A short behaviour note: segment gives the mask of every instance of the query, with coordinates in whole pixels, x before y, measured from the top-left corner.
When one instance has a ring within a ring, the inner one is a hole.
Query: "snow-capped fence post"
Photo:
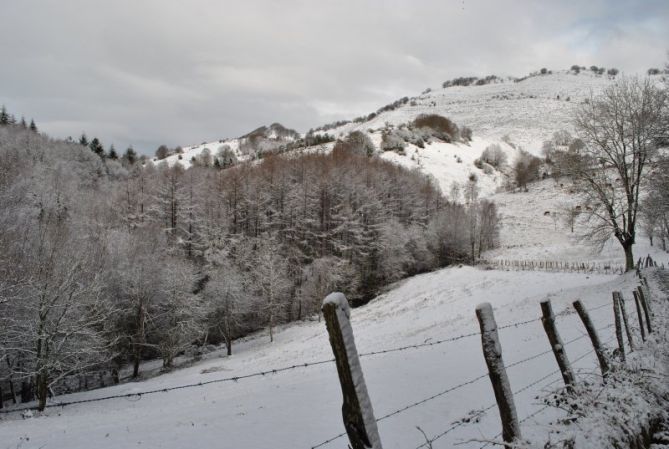
[[[633,339],[628,320],[628,316],[626,310],[625,301],[623,297],[621,292],[617,291],[613,293],[614,300],[617,297],[626,333],[630,349],[630,352],[634,351],[634,346]]]
[[[648,304],[642,288],[641,287],[637,287],[636,291],[639,297],[640,302],[643,310],[646,323],[647,331],[648,329],[648,334],[652,334],[652,327],[650,317],[650,313]]]
[[[641,308],[639,297],[637,292],[633,290],[633,296],[635,303],[637,313],[638,317],[640,330],[642,339],[642,342],[645,342],[646,338],[645,337],[645,332],[644,325]]]
[[[586,310],[583,306],[580,300],[578,300],[572,303],[582,321],[590,338],[597,357],[602,375],[606,376],[609,370],[608,362],[602,348],[598,335],[592,322]]]
[[[502,432],[503,440],[507,443],[511,443],[521,438],[520,427],[509,381],[504,364],[495,320],[491,303],[481,303],[476,308],[476,315],[480,325],[483,353],[488,369],[502,423]],[[510,444],[506,448],[512,448]]]
[[[573,386],[575,382],[575,378],[565,351],[562,341],[555,325],[555,317],[552,310],[550,300],[545,300],[540,303],[542,312],[542,323],[548,338],[556,360],[561,372],[564,382],[567,387]]]
[[[626,362],[625,353],[624,343],[622,330],[622,326],[620,314],[619,297],[615,294],[618,292],[613,292],[613,303],[614,315],[615,331],[621,360],[623,364]]]
[[[354,339],[352,328],[350,322],[350,309],[344,294],[336,292],[329,295],[324,299],[322,309],[331,346],[334,354],[343,397],[342,413],[344,424],[352,449],[382,449],[381,442],[371,402],[367,390]]]

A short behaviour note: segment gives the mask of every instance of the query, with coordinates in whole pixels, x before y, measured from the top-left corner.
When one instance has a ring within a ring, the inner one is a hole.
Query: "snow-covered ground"
[[[605,264],[624,264],[624,254],[619,243],[613,238],[608,241],[601,250],[585,243],[579,236],[583,234],[586,224],[578,220],[572,233],[569,224],[565,222],[566,215],[565,205],[582,206],[585,213],[585,205],[580,205],[574,188],[566,178],[556,183],[551,179],[529,184],[527,192],[501,192],[491,196],[497,205],[501,216],[500,239],[500,247],[485,254],[485,258],[534,261],[593,262]],[[669,255],[656,245],[651,247],[648,240],[641,232],[637,231],[639,235],[634,248],[635,259],[650,255],[659,262],[669,266]]]
[[[352,322],[360,354],[393,347],[436,341],[465,334],[475,335],[438,345],[360,358],[377,418],[486,373],[474,311],[478,303],[491,302],[499,325],[539,318],[539,300],[551,297],[558,320],[558,326],[565,342],[584,335],[584,329],[568,304],[579,298],[590,308],[609,303],[611,290],[622,290],[628,297],[635,281],[631,276],[616,276],[483,270],[467,267],[454,267],[408,279],[367,305],[352,312]],[[109,448],[130,447],[309,448],[343,431],[340,408],[342,399],[333,362],[271,375],[142,396],[47,409],[44,415],[22,420],[19,415],[5,415],[0,422],[0,448]],[[150,380],[56,398],[67,401],[158,389],[332,358],[324,323],[313,321],[284,326],[270,345],[266,335],[259,335],[235,346],[233,357],[213,359]],[[414,448],[424,441],[415,426],[419,426],[432,437],[471,413],[495,402],[487,376],[473,383],[378,422],[385,448]],[[520,389],[547,375],[545,379],[515,396],[520,419],[539,409],[535,397],[560,379],[553,356],[549,353],[508,369],[512,390]],[[548,350],[547,340],[539,321],[499,330],[506,365]],[[451,447],[456,442],[494,437],[499,432],[499,418],[494,407],[478,421],[463,425],[434,443],[434,447]],[[527,437],[545,431],[541,426],[558,412],[551,409],[522,424]],[[586,337],[567,345],[567,352],[573,360],[590,351]],[[605,306],[591,312],[597,328],[612,323],[611,307]],[[593,353],[574,363],[575,368],[587,372],[596,367]],[[340,438],[323,447],[346,447],[346,438]],[[601,332],[603,341],[609,341],[613,335],[610,327]],[[481,445],[467,442],[460,447],[473,448]]]

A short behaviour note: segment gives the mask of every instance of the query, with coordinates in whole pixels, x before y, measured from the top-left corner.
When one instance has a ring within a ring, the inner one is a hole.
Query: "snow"
[[[546,338],[541,325],[539,302],[550,294],[564,342],[585,334],[569,303],[579,297],[587,307],[610,301],[611,290],[630,291],[636,284],[634,277],[536,272],[511,272],[454,267],[408,279],[364,307],[350,310],[359,353],[432,341],[473,333],[472,337],[436,346],[360,358],[375,411],[381,416],[486,372],[474,310],[479,302],[491,302],[500,325],[536,318],[530,325],[500,329],[500,341],[508,364],[547,350]],[[250,448],[308,448],[342,432],[340,389],[334,364],[324,364],[289,372],[150,395],[48,409],[44,415],[24,420],[18,415],[5,416],[0,424],[0,447],[47,447],[88,448],[93,441],[98,449],[136,446],[170,448],[197,447]],[[264,334],[235,345],[233,357],[211,359],[153,379],[57,398],[61,400],[75,400],[171,387],[330,358],[331,352],[324,324],[313,321],[286,326],[277,331],[275,344],[270,344]],[[386,448],[411,448],[425,442],[414,426],[419,426],[431,437],[456,421],[495,402],[487,377],[379,422],[378,427]],[[535,398],[547,386],[560,379],[551,353],[507,370],[514,391],[547,374],[545,381],[514,396],[519,418],[538,410]],[[435,447],[448,447],[455,442],[494,437],[499,431],[499,417],[494,408],[479,419],[459,427],[435,443]],[[548,410],[523,426],[523,435],[542,434],[542,424],[559,412]],[[591,350],[586,337],[565,346],[572,361]],[[592,312],[592,318],[598,328],[613,322],[609,307]],[[590,371],[597,365],[593,354],[573,363],[574,369]],[[344,436],[323,447],[346,447]],[[601,331],[603,343],[613,335],[611,328]],[[475,448],[481,444],[465,443],[462,448]]]

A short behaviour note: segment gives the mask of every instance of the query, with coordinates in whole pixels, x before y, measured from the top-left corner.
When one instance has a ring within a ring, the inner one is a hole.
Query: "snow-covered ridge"
[[[395,102],[392,108],[382,108],[368,121],[346,123],[315,132],[316,135],[343,138],[353,131],[360,131],[369,136],[380,156],[408,168],[414,168],[434,177],[444,192],[448,192],[453,182],[463,183],[472,173],[478,177],[482,195],[487,196],[495,192],[505,181],[505,175],[498,171],[491,173],[476,167],[473,163],[490,144],[499,144],[512,165],[520,148],[539,156],[544,141],[560,130],[573,131],[572,119],[574,106],[612,83],[615,78],[586,71],[576,74],[570,70],[531,76],[520,80],[498,79],[483,85],[436,87],[428,89],[418,96]],[[213,159],[225,151],[227,156],[223,165],[253,160],[265,151],[275,151],[305,136],[276,123],[267,127],[262,127],[244,136],[184,147],[183,153],[170,156],[164,161],[171,166],[178,162],[187,168],[196,160],[204,157]],[[382,131],[409,124],[421,114],[438,114],[449,118],[461,127],[465,126],[472,129],[474,138],[470,144],[434,142],[421,148],[408,143],[404,152],[382,152],[381,147]],[[310,151],[332,148],[319,146],[304,149]]]

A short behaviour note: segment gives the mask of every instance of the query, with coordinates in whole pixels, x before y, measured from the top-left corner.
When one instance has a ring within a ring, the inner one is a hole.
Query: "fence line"
[[[168,392],[182,389],[198,387],[217,383],[234,382],[257,377],[262,377],[299,369],[336,362],[334,358],[312,362],[305,362],[292,365],[269,369],[242,375],[197,382],[170,387],[161,388],[139,392],[125,393],[94,398],[48,403],[45,408],[63,407],[71,405],[104,401],[108,400],[129,398]],[[478,331],[434,341],[361,353],[358,357],[367,357],[409,350],[435,346],[481,335]],[[499,327],[499,329],[517,328],[539,320],[540,318],[509,323]],[[0,415],[32,410],[37,410],[37,406],[27,406],[0,410]]]
[[[499,269],[518,271],[535,271],[556,272],[579,273],[619,274],[623,274],[625,270],[624,265],[598,262],[588,262],[584,261],[572,262],[565,261],[543,260],[502,259],[480,259],[480,264]]]
[[[474,383],[489,376],[487,372],[468,380],[448,388],[438,393],[400,408],[384,415],[375,421],[378,422],[423,404]],[[547,350],[533,355],[505,366],[506,369],[518,366],[548,354],[553,350]],[[513,392],[514,395],[522,392],[532,387],[551,376],[560,373],[558,369],[520,389],[520,390]],[[311,447],[311,449],[317,449],[346,435],[346,431],[330,438]],[[583,334],[564,343],[565,346],[587,337],[587,334]],[[599,331],[613,327],[613,323],[597,329]],[[519,324],[527,324],[538,320],[534,319],[521,322]],[[512,327],[514,324],[509,324],[504,326],[507,328]],[[594,350],[590,350],[587,354],[594,352]],[[487,411],[490,407],[483,410]],[[573,362],[579,361],[579,358]],[[476,335],[480,335],[479,331]]]

